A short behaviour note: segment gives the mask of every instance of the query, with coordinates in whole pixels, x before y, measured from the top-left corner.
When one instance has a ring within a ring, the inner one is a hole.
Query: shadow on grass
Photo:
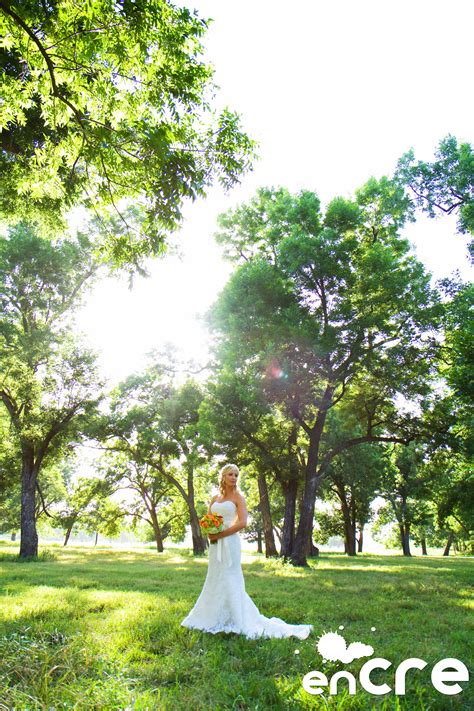
[[[376,654],[396,663],[410,656],[419,656],[431,662],[450,655],[467,662],[470,639],[464,607],[473,561],[462,559],[407,559],[400,556],[362,556],[356,559],[324,554],[307,569],[295,569],[277,560],[256,559],[243,565],[247,591],[264,615],[281,617],[292,623],[315,623],[315,630],[307,640],[249,640],[234,634],[211,635],[181,628],[179,623],[199,596],[207,570],[207,557],[194,558],[189,552],[174,548],[162,555],[152,551],[121,551],[54,548],[56,559],[20,566],[11,559],[1,561],[0,631],[15,674],[20,675],[26,662],[47,679],[42,660],[52,659],[51,668],[56,664],[56,654],[64,653],[66,666],[86,688],[86,677],[99,688],[97,679],[109,679],[107,692],[113,699],[120,683],[144,692],[159,689],[169,708],[208,708],[217,698],[221,708],[299,708],[295,701],[304,673],[322,667],[315,643],[322,631],[335,631],[342,622],[347,640],[359,640],[373,644]],[[156,698],[150,697],[149,708],[158,708]],[[38,698],[46,699],[46,691],[37,691]],[[282,705],[283,699],[293,698],[290,706]],[[25,653],[21,652],[22,636],[26,639]],[[34,689],[34,675],[27,682]],[[240,697],[246,702],[232,705]]]

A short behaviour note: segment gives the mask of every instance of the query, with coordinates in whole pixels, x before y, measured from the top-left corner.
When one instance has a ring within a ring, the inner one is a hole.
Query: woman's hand
[[[217,541],[220,537],[220,535],[218,534],[208,534],[208,537],[210,541]]]

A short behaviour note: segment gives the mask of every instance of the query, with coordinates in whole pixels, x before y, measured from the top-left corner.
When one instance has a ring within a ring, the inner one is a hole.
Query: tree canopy
[[[328,473],[331,460],[344,450],[365,442],[410,441],[419,431],[415,416],[396,407],[396,398],[421,399],[429,394],[429,382],[439,348],[435,335],[442,311],[439,294],[430,287],[428,273],[410,252],[408,242],[398,233],[412,213],[409,199],[396,181],[372,178],[356,192],[355,201],[336,197],[322,214],[318,197],[307,190],[292,196],[286,189],[260,189],[252,200],[221,217],[218,241],[225,245],[227,256],[239,264],[211,311],[210,321],[217,334],[217,357],[238,374],[252,362],[260,371],[260,385],[269,402],[282,408],[284,415],[300,426],[308,438],[304,463],[305,483],[298,530],[291,557],[295,563],[304,564],[308,537],[311,533],[317,488]],[[328,441],[326,420],[330,409],[348,401],[355,418],[356,436],[349,435],[334,444]]]
[[[78,204],[95,211],[102,224],[106,248],[117,262],[138,260],[144,254],[156,254],[162,249],[167,233],[179,224],[184,199],[202,196],[216,179],[226,188],[232,186],[250,165],[254,144],[241,129],[238,116],[228,109],[215,110],[213,68],[203,61],[202,39],[209,24],[195,13],[164,0],[135,1],[93,0],[83,4],[68,0],[26,1],[14,4],[0,0],[0,66],[2,73],[0,112],[1,145],[0,156],[0,216],[5,220],[34,217],[54,228],[65,224],[60,219],[71,206]],[[120,205],[120,198],[129,198],[140,210],[131,215]],[[113,213],[121,229],[113,231],[107,221]]]

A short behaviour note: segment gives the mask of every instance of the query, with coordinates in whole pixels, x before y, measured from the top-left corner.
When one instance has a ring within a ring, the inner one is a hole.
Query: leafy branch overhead
[[[416,161],[413,149],[407,152],[399,159],[395,175],[396,179],[408,188],[414,204],[432,218],[444,214],[457,214],[457,231],[462,234],[474,234],[474,156],[470,143],[459,143],[454,136],[449,135],[440,141],[433,162]],[[474,248],[472,240],[470,246],[471,253]]]
[[[118,263],[131,259],[130,244],[140,253],[157,254],[163,249],[167,234],[180,224],[183,201],[203,195],[215,180],[229,189],[251,165],[255,143],[241,130],[238,116],[226,108],[221,113],[213,108],[215,90],[212,67],[203,62],[201,40],[209,24],[186,8],[177,8],[166,0],[143,2],[96,0],[79,4],[69,0],[15,3],[0,0],[0,64],[2,71],[0,110],[2,184],[0,188],[0,214],[3,219],[38,218],[52,227],[58,227],[58,216],[78,203],[94,211],[104,224],[104,242],[109,253]],[[140,208],[141,218],[129,221],[120,203],[124,197]],[[117,216],[128,239],[115,239],[107,221],[111,214]]]

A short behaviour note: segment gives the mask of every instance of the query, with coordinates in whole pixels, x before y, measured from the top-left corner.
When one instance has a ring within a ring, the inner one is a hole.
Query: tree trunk
[[[11,541],[16,541],[16,532],[12,532],[11,535]]]
[[[315,545],[313,541],[311,539],[310,546],[310,547],[308,555],[311,557],[319,557],[320,552],[319,548]]]
[[[313,525],[316,496],[321,482],[321,478],[317,476],[317,470],[319,455],[319,448],[322,434],[327,413],[327,409],[323,409],[318,412],[315,424],[311,430],[306,469],[305,476],[305,483],[298,527],[291,553],[291,560],[294,565],[299,566],[307,566],[306,553],[305,554],[308,537],[311,533]],[[327,386],[324,395],[324,399],[329,405],[334,389],[332,386]]]
[[[410,547],[409,530],[409,526],[406,524],[399,524],[401,540],[402,550],[404,556],[411,556]]]
[[[359,531],[357,550],[358,553],[362,553],[363,551],[363,527],[362,525]]]
[[[350,556],[356,556],[356,535],[355,522],[351,514],[351,508],[348,504],[346,499],[345,492],[338,487],[338,494],[341,502],[341,506],[344,522],[345,553]]]
[[[454,538],[454,533],[450,530],[448,537],[445,548],[443,554],[443,556],[449,556],[451,546],[453,542]]]
[[[260,499],[259,504],[259,509],[262,516],[264,539],[265,537],[265,558],[273,557],[278,555],[274,537],[271,511],[269,501],[268,489],[266,479],[264,474],[259,474],[258,479],[258,486]]]
[[[97,530],[95,533],[95,537],[94,548],[97,544],[98,540],[98,536],[99,534]]]
[[[259,553],[263,553],[262,539],[262,535],[260,531],[257,534],[257,552]]]
[[[66,546],[69,540],[73,527],[74,524],[71,524],[68,528],[66,532],[65,540],[64,541],[63,546]]]
[[[199,555],[204,553],[206,549],[206,542],[202,534],[195,506],[194,489],[194,469],[192,465],[188,465],[187,482],[187,496],[186,501],[189,513],[193,547],[193,555]]]
[[[355,529],[350,523],[347,528],[345,525],[345,550],[347,555],[352,556],[356,556],[356,544]]]
[[[282,485],[285,498],[285,502],[284,519],[282,531],[281,542],[280,555],[285,558],[290,556],[294,542],[295,528],[296,505],[298,482],[296,479],[291,479]]]
[[[190,520],[191,530],[193,545],[193,554],[196,555],[204,553],[206,549],[206,542],[201,534],[201,530],[199,524],[199,519],[194,506],[194,502],[193,498],[190,502],[188,499],[188,508],[190,516]]]
[[[303,567],[307,566],[306,556],[307,556],[308,537],[311,533],[313,524],[316,495],[319,483],[316,477],[309,478],[305,485],[305,491],[301,505],[300,519],[291,554],[291,560],[294,565]]]
[[[35,499],[37,475],[37,471],[34,465],[34,453],[31,447],[23,453],[22,462],[22,478],[21,501],[21,530],[20,557],[37,557],[38,553],[38,536],[36,528],[35,509]]]
[[[426,538],[422,536],[421,541],[422,555],[428,555],[426,542]]]
[[[152,521],[152,525],[157,549],[158,552],[164,552],[163,540],[161,528],[159,524],[155,508],[151,508],[150,513]]]

